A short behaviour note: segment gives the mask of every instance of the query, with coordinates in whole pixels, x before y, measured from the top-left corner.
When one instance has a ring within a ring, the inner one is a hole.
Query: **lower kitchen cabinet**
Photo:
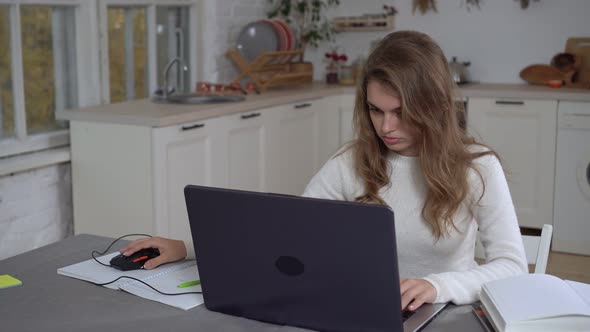
[[[468,129],[472,135],[493,148],[500,155],[506,175],[520,226],[541,229],[543,224],[552,224],[554,185],[557,107],[557,100],[522,100],[478,98],[469,98],[468,107]]]
[[[269,133],[268,166],[267,173],[268,191],[285,194],[302,195],[306,185],[318,168],[319,162],[319,144],[320,122],[320,114],[323,110],[320,105],[323,100],[312,100],[283,106],[268,114],[273,117],[271,129]]]
[[[223,134],[226,130],[228,119],[221,117],[197,122],[168,127],[152,129],[153,159],[153,178],[146,181],[153,180],[153,199],[154,227],[147,227],[144,231],[168,237],[181,238],[190,232],[184,197],[184,187],[188,184],[211,186],[226,186],[227,182],[225,169],[218,166],[227,164],[228,157],[225,153],[227,142],[227,136]],[[146,199],[144,209],[149,209],[150,201]],[[125,178],[132,178],[134,174],[127,174]],[[106,205],[103,209],[109,209]],[[109,234],[113,236],[118,234]]]
[[[355,95],[343,95],[340,100],[339,114],[340,124],[339,122],[340,127],[339,131],[340,135],[340,145],[343,145],[352,140],[354,136],[353,125],[353,117],[355,105]]]
[[[227,156],[223,163],[216,163],[215,167],[226,170],[227,185],[222,186],[233,189],[253,191],[261,191],[265,190],[265,180],[267,169],[268,132],[270,126],[269,119],[271,111],[269,110],[248,112],[240,114],[236,114],[224,117],[227,120],[222,131],[227,139],[227,145],[219,147],[224,151]]]
[[[76,234],[84,233],[116,237],[132,233],[154,233],[155,225],[154,194],[154,172],[152,138],[152,128],[148,127],[106,123],[70,121],[72,182],[73,209],[74,215],[74,230]]]
[[[102,123],[71,121],[72,161],[74,204],[74,230],[76,234],[87,233],[115,237],[131,233],[146,233],[186,240],[190,234],[183,189],[188,184],[202,185],[254,191],[263,191],[298,195],[302,194],[309,180],[339,147],[339,96],[311,100],[179,125],[158,128]]]

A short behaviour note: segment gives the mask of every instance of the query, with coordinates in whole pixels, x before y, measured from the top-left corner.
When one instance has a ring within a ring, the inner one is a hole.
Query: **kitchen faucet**
[[[162,97],[167,98],[169,94],[169,88],[168,84],[169,78],[169,72],[172,66],[176,63],[180,66],[181,66],[181,79],[182,77],[182,71],[184,71],[188,70],[188,66],[187,66],[185,61],[180,57],[176,57],[170,61],[169,62],[166,66],[164,72],[164,78],[162,90]]]

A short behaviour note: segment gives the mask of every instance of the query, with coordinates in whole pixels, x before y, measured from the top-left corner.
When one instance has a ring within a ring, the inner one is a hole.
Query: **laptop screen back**
[[[325,331],[402,331],[399,285],[393,212],[388,207],[355,203],[195,186],[186,186],[185,196],[205,304],[209,310],[269,322]]]

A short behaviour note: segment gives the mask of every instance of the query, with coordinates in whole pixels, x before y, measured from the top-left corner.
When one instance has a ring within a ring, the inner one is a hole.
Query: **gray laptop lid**
[[[185,196],[205,304],[209,310],[270,322],[324,331],[378,331],[403,332],[400,304],[399,281],[393,211],[387,207],[363,204],[196,186],[185,187]]]

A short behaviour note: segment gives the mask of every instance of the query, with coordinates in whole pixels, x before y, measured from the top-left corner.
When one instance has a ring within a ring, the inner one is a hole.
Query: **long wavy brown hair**
[[[470,168],[476,170],[481,180],[481,175],[474,165],[473,160],[487,154],[498,155],[490,149],[475,153],[469,151],[468,147],[475,144],[482,145],[469,136],[459,126],[458,117],[463,110],[455,101],[457,88],[449,71],[447,61],[440,47],[428,36],[422,33],[413,31],[399,31],[387,35],[378,45],[367,60],[360,83],[357,88],[354,116],[355,139],[351,144],[355,173],[364,181],[365,193],[355,199],[360,202],[386,204],[379,194],[381,188],[391,185],[389,164],[386,157],[389,150],[376,133],[370,118],[367,101],[367,86],[369,82],[376,82],[396,93],[401,103],[401,121],[406,123],[418,132],[418,158],[427,189],[425,201],[422,211],[423,218],[431,227],[433,234],[437,239],[448,234],[451,228],[457,228],[452,219],[466,199],[469,192],[468,173]]]

